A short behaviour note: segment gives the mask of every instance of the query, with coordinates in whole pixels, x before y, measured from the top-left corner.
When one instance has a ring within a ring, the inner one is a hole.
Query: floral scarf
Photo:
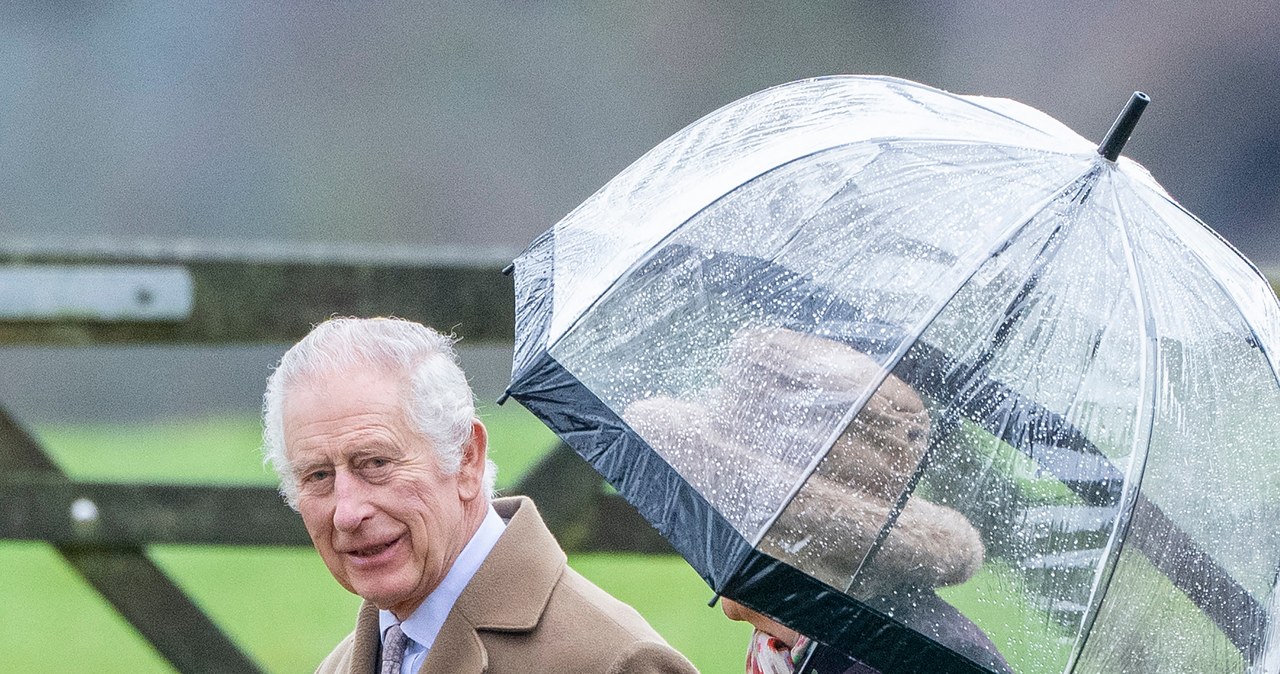
[[[745,674],[792,674],[807,652],[811,642],[802,635],[794,647],[789,647],[777,638],[759,630],[755,630],[748,648]]]
[[[766,633],[755,630],[747,653],[746,674],[793,674],[804,665],[803,669],[806,674],[880,674],[879,670],[835,650],[820,648],[818,644],[801,635],[794,647],[788,648],[785,643]]]

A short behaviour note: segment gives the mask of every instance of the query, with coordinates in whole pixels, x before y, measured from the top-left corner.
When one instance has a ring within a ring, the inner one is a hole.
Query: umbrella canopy
[[[1280,558],[1280,391],[1273,359],[1280,345],[1280,307],[1265,280],[1243,257],[1177,203],[1137,164],[1121,156],[1114,134],[1099,148],[1044,114],[1009,100],[954,95],[898,79],[848,76],[799,81],[751,95],[698,121],[650,151],[532,244],[516,262],[517,332],[510,394],[544,420],[611,482],[717,591],[885,671],[1270,672],[1268,613]]]

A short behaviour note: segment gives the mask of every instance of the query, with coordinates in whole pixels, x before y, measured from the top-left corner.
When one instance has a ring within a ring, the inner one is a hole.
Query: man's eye
[[[331,474],[331,472],[327,470],[316,470],[318,471],[313,471],[305,475],[304,480],[306,482],[318,482],[327,479]]]
[[[384,458],[375,457],[366,460],[364,463],[364,467],[370,469],[379,469],[384,468],[390,465],[390,461]]]

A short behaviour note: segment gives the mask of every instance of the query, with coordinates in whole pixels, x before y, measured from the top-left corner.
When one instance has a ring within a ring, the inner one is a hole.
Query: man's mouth
[[[369,558],[378,555],[397,543],[401,539],[397,538],[388,542],[369,546],[352,550],[346,554],[359,558]]]

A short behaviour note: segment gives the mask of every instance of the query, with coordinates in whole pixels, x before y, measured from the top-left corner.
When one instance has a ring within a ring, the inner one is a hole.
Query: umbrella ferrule
[[[1127,142],[1145,108],[1150,101],[1150,97],[1142,92],[1135,90],[1124,108],[1114,122],[1096,151],[1109,161],[1115,162],[1119,158],[1121,150]]]

